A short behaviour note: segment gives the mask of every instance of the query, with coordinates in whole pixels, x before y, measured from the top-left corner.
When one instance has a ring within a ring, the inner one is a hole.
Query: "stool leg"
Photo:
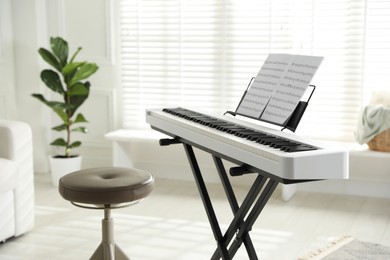
[[[104,218],[102,221],[102,240],[100,244],[91,257],[90,260],[129,260],[129,259],[122,250],[122,249],[117,246],[114,241],[113,226],[113,220],[111,217],[111,210],[108,208],[104,208]]]

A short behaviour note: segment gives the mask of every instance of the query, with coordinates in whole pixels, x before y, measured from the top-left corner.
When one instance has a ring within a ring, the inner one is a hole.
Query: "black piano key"
[[[225,125],[223,126],[218,126],[216,129],[221,131],[230,133],[231,130],[234,130],[238,128],[233,125]]]
[[[268,145],[272,144],[274,138],[265,138],[267,139],[258,140],[257,142],[264,145]]]
[[[273,141],[270,145],[270,147],[276,148],[280,148],[284,146],[289,144],[289,142],[287,141]]]
[[[226,130],[226,132],[233,135],[237,132],[240,131],[240,128],[234,127],[236,128],[230,128]]]
[[[272,143],[272,141],[276,138],[274,137],[268,136],[266,137],[259,138],[255,141],[258,143],[263,144],[269,145],[268,144]]]
[[[316,150],[317,148],[311,146],[303,145],[299,145],[295,147],[292,147],[290,151],[291,152],[307,151],[313,150]]]
[[[291,141],[288,140],[288,143],[282,146],[287,147],[293,147],[301,144]]]
[[[226,132],[233,135],[234,135],[239,132],[242,131],[243,131],[246,129],[242,127],[238,127],[234,129],[230,129]]]
[[[222,127],[228,125],[226,122],[213,122],[211,123],[210,123],[209,127],[215,128]]]
[[[252,130],[247,130],[247,129],[245,130],[237,131],[235,134],[235,135],[240,137],[245,138],[252,134],[256,133],[256,132]]]
[[[280,149],[281,151],[290,152],[294,151],[297,147],[301,146],[301,144],[300,143],[292,142],[289,144],[283,145]]]
[[[258,140],[262,138],[264,138],[268,136],[270,136],[265,134],[260,133],[256,133],[256,134],[251,135],[248,137],[247,138],[248,140],[256,142]]]
[[[208,118],[206,119],[201,120],[200,124],[207,126],[212,127],[214,123],[219,122],[214,119],[210,119]]]

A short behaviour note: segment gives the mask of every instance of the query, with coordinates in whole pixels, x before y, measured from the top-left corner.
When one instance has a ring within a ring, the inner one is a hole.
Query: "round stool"
[[[115,260],[129,259],[121,249],[114,243],[113,226],[113,221],[111,217],[111,209],[125,207],[138,202],[149,195],[152,191],[154,186],[154,177],[150,174],[144,171],[136,169],[113,167],[108,167],[104,168],[95,168],[82,170],[70,173],[59,179],[59,192],[64,199],[69,201],[76,206],[91,209],[104,209],[104,217],[102,221],[102,241],[90,259],[117,259]]]

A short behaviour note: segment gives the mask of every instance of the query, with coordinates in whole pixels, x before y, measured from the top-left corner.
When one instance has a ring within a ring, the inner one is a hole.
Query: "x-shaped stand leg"
[[[213,155],[213,157],[234,215],[233,220],[223,236],[205,184],[198,164],[191,145],[184,144],[184,147],[201,197],[217,244],[217,248],[214,253],[211,259],[215,260],[219,259],[228,260],[232,259],[242,243],[244,243],[250,260],[258,260],[257,256],[249,235],[250,230],[278,184],[278,181],[259,175],[254,182],[240,207],[239,207],[229,180],[220,158]],[[235,240],[231,242],[234,236]]]

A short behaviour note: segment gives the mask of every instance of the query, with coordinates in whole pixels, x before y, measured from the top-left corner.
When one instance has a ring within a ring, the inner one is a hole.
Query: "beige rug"
[[[385,246],[373,243],[365,242],[360,241],[355,239],[350,236],[344,236],[334,240],[325,246],[317,249],[313,250],[304,256],[297,258],[297,260],[317,260],[321,259],[326,260],[390,260],[390,247]]]

